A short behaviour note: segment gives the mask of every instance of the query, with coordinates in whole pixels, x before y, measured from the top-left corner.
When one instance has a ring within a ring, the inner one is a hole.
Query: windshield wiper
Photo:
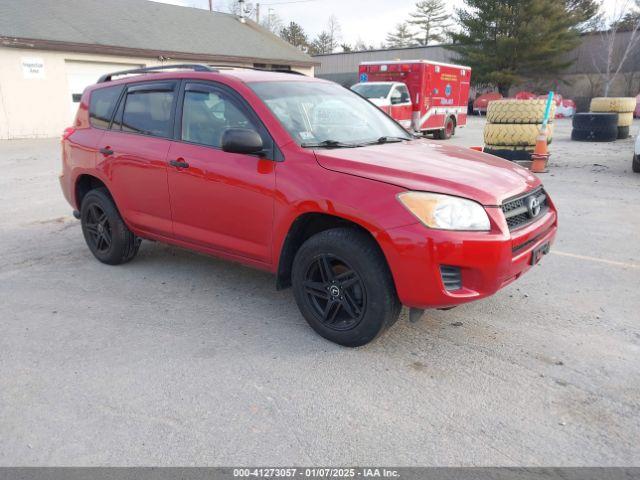
[[[353,144],[340,142],[335,140],[323,140],[325,141],[314,143],[303,143],[300,145],[304,148],[356,148],[362,145],[357,144]]]
[[[412,140],[414,138],[409,138],[393,136],[382,136],[376,140],[369,142],[365,143],[367,144],[365,145],[387,144],[385,143],[398,143],[400,142]]]

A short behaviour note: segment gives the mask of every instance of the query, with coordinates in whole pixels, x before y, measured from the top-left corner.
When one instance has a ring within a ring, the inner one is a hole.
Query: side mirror
[[[402,103],[402,97],[400,96],[392,96],[391,99],[391,104],[394,105]]]
[[[251,155],[260,154],[264,154],[264,145],[261,137],[255,130],[239,128],[230,128],[224,131],[221,142],[222,150],[226,152]]]

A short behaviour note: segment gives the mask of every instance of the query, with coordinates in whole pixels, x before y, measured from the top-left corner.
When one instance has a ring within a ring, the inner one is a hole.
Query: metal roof
[[[99,52],[101,47],[115,47],[111,52],[118,54],[152,52],[152,56],[164,54],[180,58],[191,58],[258,61],[291,65],[306,66],[317,64],[315,60],[249,19],[244,24],[234,15],[143,0],[0,0],[0,45],[67,50],[87,51],[88,46]],[[24,40],[34,40],[31,46]],[[189,54],[178,57],[180,53]]]

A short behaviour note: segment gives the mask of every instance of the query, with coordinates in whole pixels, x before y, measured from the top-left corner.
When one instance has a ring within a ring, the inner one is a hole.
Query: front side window
[[[171,136],[172,128],[171,115],[175,92],[167,90],[163,91],[145,90],[135,90],[129,91],[126,97],[122,115],[121,126],[122,131],[147,135],[163,137],[167,137]]]
[[[108,128],[119,98],[123,88],[122,86],[116,86],[114,87],[110,87],[98,89],[93,91],[90,96],[89,107],[89,115],[91,125],[98,128]]]
[[[305,148],[330,144],[334,145],[359,146],[389,138],[408,140],[412,138],[404,129],[375,106],[351,91],[336,84],[316,81],[281,81],[277,82],[252,82],[250,86],[274,114],[297,143]]]
[[[409,93],[407,87],[403,85],[398,85],[400,86],[395,87],[392,93],[391,98],[392,103],[395,104],[406,103],[410,101]]]
[[[195,87],[191,89],[188,85],[185,93],[182,118],[182,140],[203,145],[220,148],[223,134],[228,128],[240,128],[258,130],[251,120],[231,97],[219,90],[205,87]]]

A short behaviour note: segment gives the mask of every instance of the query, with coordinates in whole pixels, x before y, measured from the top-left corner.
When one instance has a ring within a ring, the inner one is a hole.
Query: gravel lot
[[[335,346],[314,334],[299,314],[290,291],[276,292],[271,275],[167,246],[145,241],[135,262],[114,268],[99,264],[90,254],[58,186],[59,150],[57,139],[0,142],[0,341],[0,465],[397,465],[479,465],[629,466],[640,464],[640,212],[640,175],[631,173],[632,138],[609,145],[569,142],[570,121],[557,121],[551,169],[542,179],[560,209],[561,227],[553,252],[536,269],[492,298],[445,312],[429,311],[418,324],[409,324],[406,311],[396,326],[374,344],[355,350]],[[480,145],[483,119],[473,118],[468,129],[460,130],[452,142],[464,145]]]

